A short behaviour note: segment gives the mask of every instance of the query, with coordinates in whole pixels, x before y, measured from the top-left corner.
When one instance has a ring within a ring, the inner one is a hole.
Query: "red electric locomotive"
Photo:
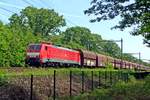
[[[26,63],[29,65],[39,65],[54,66],[59,65],[57,66],[66,65],[64,66],[80,65],[80,52],[74,50],[61,47],[55,46],[50,43],[47,43],[43,42],[39,44],[30,44],[28,47],[27,52]]]

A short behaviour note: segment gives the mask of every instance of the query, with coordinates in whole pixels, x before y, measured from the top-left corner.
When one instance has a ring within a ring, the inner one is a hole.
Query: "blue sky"
[[[122,37],[124,42],[124,47],[123,52],[127,53],[130,52],[141,52],[142,59],[150,59],[150,53],[149,55],[150,48],[149,48],[144,45],[143,44],[143,38],[140,36],[134,36],[130,35],[130,30],[131,32],[132,28],[127,28],[127,29],[123,31],[117,30],[111,30],[110,28],[117,24],[120,19],[121,18],[115,18],[117,19],[107,21],[92,23],[89,22],[90,16],[84,15],[83,11],[89,7],[90,7],[90,1],[88,0],[0,0],[0,20],[1,20],[6,23],[8,23],[8,18],[14,13],[19,13],[19,11],[27,6],[34,6],[39,8],[43,7],[44,8],[54,9],[54,10],[62,15],[64,15],[65,18],[67,23],[67,27],[76,26],[76,25],[86,27],[88,28],[94,33],[100,34],[103,38],[103,39],[110,40],[108,39],[115,40],[120,40]],[[10,11],[6,11],[1,8],[4,8]],[[138,55],[133,55],[136,57],[138,57]],[[119,42],[118,45],[120,45]],[[10,12],[11,11],[13,12]]]

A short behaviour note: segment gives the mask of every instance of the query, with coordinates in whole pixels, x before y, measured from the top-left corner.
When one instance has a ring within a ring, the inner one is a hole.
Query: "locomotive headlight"
[[[29,52],[31,53],[27,53],[27,56],[31,57],[29,58],[34,58],[39,57],[39,53],[35,52],[37,53],[33,52]]]

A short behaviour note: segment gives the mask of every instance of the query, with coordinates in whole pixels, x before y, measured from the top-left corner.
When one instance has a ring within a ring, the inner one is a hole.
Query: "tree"
[[[139,59],[136,58],[130,54],[123,54],[123,58],[126,60],[131,62],[135,62],[139,63]]]
[[[104,49],[105,43],[104,41],[101,36],[102,35],[96,34],[93,33],[92,36],[92,40],[93,38],[92,43],[92,48],[91,46],[92,50],[93,51],[94,51],[98,53],[106,54],[107,50],[106,53]]]
[[[110,55],[111,56],[119,58],[120,57],[121,59],[120,54],[121,56],[121,51],[119,47],[116,43],[112,42],[105,42],[103,47],[103,51],[109,53]]]
[[[0,41],[1,39],[0,44],[0,66],[4,67],[5,66],[9,66],[10,64],[10,59],[8,59],[12,57],[11,56],[9,49],[9,43],[11,42],[9,42],[11,39],[12,35],[10,34],[8,29],[1,23],[0,24]]]
[[[54,34],[60,31],[59,28],[63,26],[65,26],[65,24],[66,24],[64,19],[63,16],[58,16],[60,15],[53,10],[45,9],[43,8],[39,9],[32,7],[28,6],[30,7],[27,7],[20,12],[20,14],[14,14],[9,18],[10,22],[9,26],[14,27],[17,29],[22,30],[26,33],[26,31],[30,31],[35,35],[39,35],[39,34],[43,36],[48,36],[50,34]]]
[[[103,20],[108,20],[116,18],[117,16],[121,16],[122,20],[118,22],[120,23],[112,28],[118,28],[122,30],[123,30],[128,27],[134,26],[136,28],[132,31],[132,35],[142,35],[145,39],[144,38],[144,43],[148,44],[150,47],[150,5],[150,0],[116,0],[92,0],[90,8],[84,11],[84,13],[89,15],[94,14],[96,16],[95,18],[91,20],[91,22],[95,22],[97,21],[99,22]]]
[[[12,34],[12,36],[9,42],[9,47],[8,52],[10,52],[11,56],[11,58],[9,58],[10,62],[10,65],[8,66],[14,67],[18,67],[16,66],[20,67],[25,66],[26,51],[28,46],[28,44],[33,43],[37,43],[41,41],[41,38],[37,36],[35,36],[31,33],[28,33],[30,32],[23,34],[25,33],[21,33],[19,32],[13,33],[11,30],[13,29],[10,29],[10,34]]]
[[[77,27],[73,27],[66,29],[66,31],[61,34],[63,38],[63,44],[68,44],[69,45],[71,43],[73,47],[73,45],[72,43],[75,43],[74,47],[75,46],[77,46],[73,48],[80,48],[78,47],[89,49],[89,45],[92,37],[91,36],[91,32],[88,28],[76,26]]]
[[[15,31],[17,32],[12,32],[15,30],[14,27],[10,28],[9,26],[5,25],[1,22],[0,23],[0,41],[1,39],[0,44],[0,67],[9,67],[9,66],[13,67],[20,66],[18,67],[24,66],[25,62],[26,53],[26,49],[28,44],[34,42],[32,43],[40,41],[41,38],[37,36],[36,36],[29,32],[25,33],[23,33],[18,30]]]

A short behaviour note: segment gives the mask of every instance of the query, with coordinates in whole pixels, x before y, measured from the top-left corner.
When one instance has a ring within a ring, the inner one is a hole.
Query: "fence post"
[[[31,75],[31,79],[30,92],[30,100],[34,99],[33,98],[33,75]]]
[[[107,77],[107,72],[106,70],[104,74],[105,76],[105,87],[106,89]]]
[[[56,70],[54,70],[54,74],[53,81],[53,100],[57,99],[56,98]]]
[[[126,72],[123,72],[124,82],[126,82]]]
[[[101,82],[101,75],[100,74],[101,74],[99,70],[99,88],[100,88]]]
[[[120,73],[121,75],[121,80],[124,81],[124,78],[122,70]]]
[[[112,71],[110,71],[110,85],[112,85]]]
[[[82,93],[84,93],[84,71],[82,71]]]
[[[72,95],[72,71],[70,71],[70,98]]]
[[[127,83],[129,78],[128,77],[128,71],[126,74],[126,81]]]
[[[124,73],[125,78],[125,82],[127,82],[127,72]]]
[[[117,81],[121,80],[120,79],[120,71],[118,70],[117,72],[118,76],[118,80]]]
[[[117,79],[117,74],[115,70],[114,72],[114,83],[116,83]]]
[[[93,83],[93,71],[91,71],[91,77],[92,83],[91,86],[92,84],[91,88],[92,92],[94,88]]]

